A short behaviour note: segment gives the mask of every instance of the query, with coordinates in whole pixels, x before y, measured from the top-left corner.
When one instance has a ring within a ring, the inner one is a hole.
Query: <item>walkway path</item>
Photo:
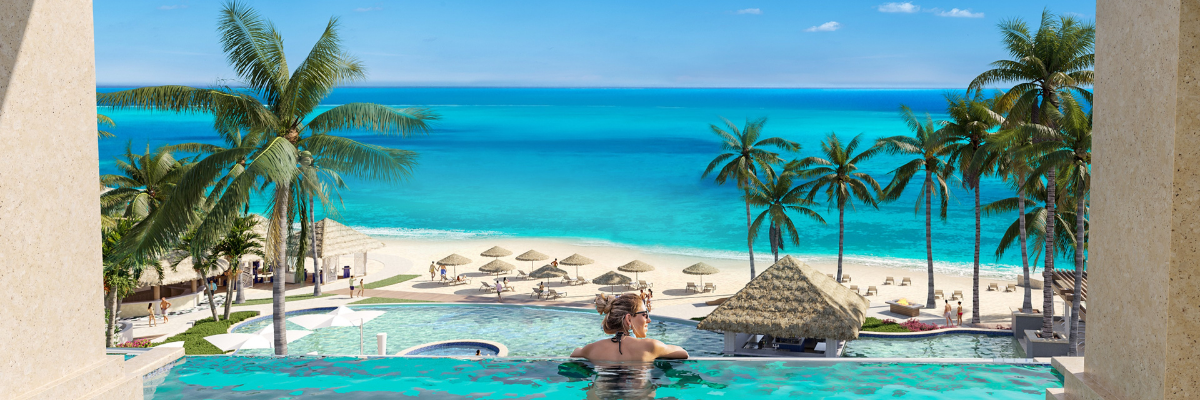
[[[378,289],[371,289],[364,292],[369,297],[378,297],[435,302],[478,303],[491,303],[540,305],[549,306],[576,307],[592,307],[592,303],[580,301],[557,301],[532,298],[527,294],[523,294],[512,292],[505,292],[501,302],[496,298],[494,292],[489,292],[476,296],[439,293],[418,292]],[[349,289],[332,291],[337,295],[349,295]]]

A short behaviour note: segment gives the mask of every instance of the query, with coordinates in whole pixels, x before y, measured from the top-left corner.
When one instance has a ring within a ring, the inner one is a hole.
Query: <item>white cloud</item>
[[[888,13],[914,13],[920,10],[920,7],[909,2],[899,3],[893,2],[877,6],[878,11]]]
[[[761,9],[757,8],[746,8],[748,9],[744,9],[738,10],[737,9],[736,14],[749,14],[758,15],[762,14],[762,13]]]
[[[180,4],[182,5],[164,5],[157,7],[160,10],[170,10],[188,8],[188,5],[184,5]]]
[[[804,30],[807,32],[827,32],[834,31],[840,28],[841,26],[838,22],[834,21],[829,22],[825,23],[818,26],[813,26]]]
[[[977,13],[973,13],[968,10],[970,9],[960,9],[954,8],[949,11],[937,11],[936,15],[943,17],[949,17],[972,18],[980,18],[984,17],[984,13],[981,12]]]
[[[378,7],[368,7],[356,8],[352,11],[359,12],[364,12],[377,11],[384,10],[382,9],[384,8],[376,6]]]

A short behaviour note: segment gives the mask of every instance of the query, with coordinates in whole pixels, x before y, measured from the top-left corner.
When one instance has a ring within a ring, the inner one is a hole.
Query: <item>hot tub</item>
[[[508,356],[508,348],[499,342],[477,339],[461,339],[427,343],[411,347],[396,354],[402,356],[431,356],[435,357],[456,356],[477,356],[504,357]]]

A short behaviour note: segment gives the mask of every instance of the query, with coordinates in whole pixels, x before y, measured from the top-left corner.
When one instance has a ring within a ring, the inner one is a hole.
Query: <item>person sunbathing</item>
[[[643,310],[644,304],[637,294],[626,294],[614,297],[597,297],[596,308],[604,317],[600,326],[606,334],[614,334],[614,338],[604,339],[574,350],[570,357],[582,357],[594,362],[620,362],[624,361],[647,362],[657,359],[687,359],[689,356],[686,350],[679,346],[665,344],[660,341],[646,338],[646,333],[651,319],[647,311]]]
[[[456,281],[459,282],[464,282],[464,279],[462,275],[460,275],[456,277]]]

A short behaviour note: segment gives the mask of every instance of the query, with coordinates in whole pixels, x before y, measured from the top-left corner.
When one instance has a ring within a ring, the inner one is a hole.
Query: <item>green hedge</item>
[[[204,339],[208,336],[227,333],[230,326],[260,314],[256,311],[231,312],[229,320],[215,321],[211,318],[206,318],[196,321],[193,327],[184,332],[171,337],[159,344],[180,341],[184,342],[185,355],[196,355],[225,354],[221,350]]]
[[[893,320],[884,321],[874,317],[867,317],[860,331],[881,332],[910,332],[906,327]]]
[[[324,293],[319,296],[313,296],[312,294],[308,294],[288,296],[285,297],[285,302],[305,300],[311,299],[329,297],[334,295],[330,293]],[[270,304],[273,302],[273,298],[267,298],[263,299],[246,300],[243,304],[233,304],[234,307],[266,304]]]

